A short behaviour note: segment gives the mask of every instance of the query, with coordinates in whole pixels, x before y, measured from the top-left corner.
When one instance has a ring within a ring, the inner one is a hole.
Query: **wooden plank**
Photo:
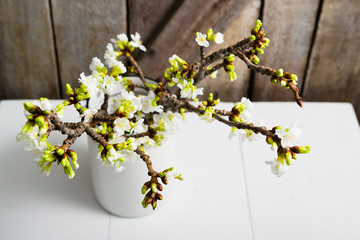
[[[148,53],[139,61],[146,75],[156,79],[161,78],[165,69],[168,65],[168,58],[176,53],[181,57],[190,62],[188,58],[197,47],[195,40],[195,33],[198,31],[205,32],[210,27],[214,26],[220,19],[224,17],[234,4],[240,1],[232,0],[223,1],[219,0],[203,0],[199,1],[189,0],[183,3],[173,16],[159,36],[154,41],[152,45],[148,47]]]
[[[259,55],[261,65],[265,65],[275,69],[282,68],[286,71],[296,74],[299,80],[297,87],[301,90],[303,79],[312,38],[319,4],[319,0],[266,0],[264,6],[263,13],[263,28],[267,36],[270,40],[270,44],[265,50],[264,55]],[[251,95],[253,100],[294,100],[293,94],[289,90],[285,89],[278,84],[276,85],[271,84],[269,78],[256,73],[255,76]]]
[[[360,2],[355,0],[347,0],[341,1],[330,0],[324,1],[317,32],[310,60],[309,67],[305,84],[304,95],[305,100],[316,101],[344,101],[353,103],[359,120],[360,118],[360,83],[359,79],[360,71],[360,50],[358,46],[360,46]]]
[[[50,98],[59,98],[58,80],[53,39],[50,16],[49,4],[47,0],[31,0],[27,1],[17,0],[0,0],[0,50],[1,54],[0,63],[0,79],[1,83],[0,92],[0,99],[19,98],[38,98],[42,96]]]
[[[132,0],[128,2],[128,12],[130,21],[129,22],[129,33],[133,33],[137,32],[140,33],[142,41],[145,46],[149,45],[163,29],[169,20],[183,2],[178,0],[154,0],[150,1],[146,0]]]
[[[255,23],[259,16],[261,1],[259,0],[255,0],[253,1],[237,1],[237,6],[234,6],[231,11],[228,12],[225,19],[220,20],[213,28],[215,32],[219,31],[224,34],[224,43],[219,45],[214,45],[208,50],[211,52],[235,43],[240,40],[251,35],[251,29],[254,27]],[[224,70],[220,68],[216,79],[208,78],[199,83],[199,87],[204,87],[204,92],[203,99],[207,97],[211,92],[215,94],[223,101],[229,101],[233,102],[240,101],[242,97],[248,97],[248,92],[250,76],[251,71],[247,67],[241,60],[237,59],[234,63],[236,74],[237,72],[238,79],[233,82],[229,82],[228,76]],[[199,57],[199,52],[197,48],[195,54],[198,59]],[[191,58],[194,58],[194,52]]]
[[[90,74],[89,66],[93,57],[103,58],[106,47],[111,38],[116,38],[116,34],[127,32],[126,7],[126,0],[113,1],[111,0],[96,0],[90,1],[82,0],[78,1],[66,0],[51,0],[52,4],[54,23],[57,45],[61,80],[63,87],[67,83],[78,86],[78,79],[81,72],[85,72],[85,74]]]

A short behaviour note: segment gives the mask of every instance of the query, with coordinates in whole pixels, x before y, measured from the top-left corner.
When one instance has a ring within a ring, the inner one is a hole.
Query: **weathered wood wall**
[[[60,98],[64,96],[64,86],[67,82],[76,85],[80,72],[88,73],[88,67],[92,57],[98,56],[102,58],[107,42],[121,32],[129,33],[140,32],[148,50],[146,54],[138,53],[136,57],[148,77],[160,78],[167,65],[168,57],[175,53],[190,62],[198,59],[199,51],[194,40],[196,30],[204,32],[210,27],[225,34],[225,43],[217,48],[226,46],[248,36],[257,18],[263,19],[264,29],[271,41],[270,45],[260,57],[261,63],[274,68],[282,68],[297,74],[299,78],[298,86],[306,101],[331,101],[352,102],[360,118],[360,0],[167,0],[82,0],[78,1],[64,0],[0,0],[0,99],[19,98],[37,98],[43,96],[51,98]],[[278,86],[274,86],[264,77],[249,71],[240,60],[235,63],[239,79],[233,83],[228,82],[225,73],[219,73],[219,78],[200,82],[201,86],[206,88],[205,95],[209,92],[215,92],[223,101],[237,101],[245,96],[257,101],[293,100],[292,94]],[[210,51],[217,49],[213,47]]]

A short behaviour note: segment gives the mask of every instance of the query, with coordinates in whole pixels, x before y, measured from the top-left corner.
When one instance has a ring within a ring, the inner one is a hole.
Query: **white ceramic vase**
[[[141,189],[144,183],[150,180],[150,178],[147,174],[147,169],[146,165],[143,161],[125,162],[121,164],[126,168],[121,172],[115,172],[113,166],[103,166],[102,160],[97,159],[97,144],[91,139],[89,139],[89,145],[91,160],[91,174],[94,193],[97,200],[102,207],[113,214],[124,217],[138,217],[150,214],[154,212],[151,206],[143,209],[142,202],[144,195],[141,193]],[[152,160],[154,169],[161,171],[173,166],[174,153],[175,147],[174,140],[169,140],[161,146],[150,151],[148,153]],[[157,211],[166,203],[171,193],[171,186],[164,186],[164,200],[158,202],[156,210]]]
[[[141,192],[141,189],[144,183],[150,180],[150,176],[147,175],[147,169],[146,165],[141,159],[136,162],[127,162],[120,164],[126,168],[121,172],[115,172],[113,166],[104,166],[101,160],[97,159],[98,144],[89,138],[89,147],[91,159],[91,170],[92,182],[95,196],[101,206],[113,214],[124,217],[137,217],[147,215],[153,213],[152,207],[143,208],[142,203],[144,196]],[[147,153],[150,157],[153,163],[154,170],[162,171],[172,166],[173,166],[174,153],[175,147],[174,140],[171,140],[164,142],[162,146],[156,147]],[[164,186],[164,200],[158,202],[156,210],[160,209],[168,199],[171,192],[171,187],[167,186]],[[97,99],[90,99],[89,104],[90,107],[98,104],[104,99],[101,96]],[[131,78],[132,81],[136,83],[141,84],[140,78]]]

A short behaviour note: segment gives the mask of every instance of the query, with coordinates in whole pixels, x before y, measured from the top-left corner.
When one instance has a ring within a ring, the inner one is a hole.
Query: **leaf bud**
[[[167,176],[163,177],[162,176],[161,180],[166,186],[168,183],[168,179],[165,177]]]
[[[157,200],[163,200],[163,196],[159,193],[155,193],[157,194],[155,195]]]
[[[162,185],[159,183],[157,183],[157,189],[160,191],[164,190],[163,189]]]
[[[152,203],[152,207],[154,211],[157,205],[157,203],[155,199]]]

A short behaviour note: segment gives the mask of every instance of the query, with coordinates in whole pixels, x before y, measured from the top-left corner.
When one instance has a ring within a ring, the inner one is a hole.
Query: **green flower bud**
[[[45,124],[45,120],[44,116],[39,116],[35,118],[35,123],[40,127],[41,127]]]
[[[260,48],[256,48],[256,50],[255,48],[256,52],[260,54],[264,54],[264,51]]]
[[[287,82],[285,80],[281,80],[280,82],[281,86],[285,87],[286,85],[287,87]]]
[[[70,96],[74,94],[74,92],[70,85],[71,84],[66,84],[66,86],[64,87],[66,87],[65,91],[68,96]]]
[[[293,74],[291,74],[290,77],[292,81],[298,81],[298,79],[297,75]]]
[[[210,28],[207,33],[207,40],[212,40],[213,35],[213,31],[212,28]]]
[[[146,196],[142,202],[142,206],[145,208],[149,207],[148,206],[146,203],[147,198],[148,199]]]
[[[34,121],[34,115],[32,114],[26,117],[27,119],[32,121],[33,119]]]
[[[62,158],[61,163],[62,167],[65,167],[63,168],[70,166],[70,163],[67,156],[66,156]]]
[[[278,77],[282,77],[283,75],[283,69],[282,68],[278,68],[280,69],[276,70],[276,76]]]
[[[151,189],[154,193],[155,192],[159,189],[157,189],[157,184],[153,182],[151,185]]]
[[[226,60],[230,62],[233,62],[235,59],[235,55],[234,54],[230,54],[230,55],[226,57]]]
[[[229,80],[232,81],[236,80],[237,78],[237,76],[235,72],[234,71],[231,71],[227,72],[229,76]]]
[[[75,103],[74,106],[77,110],[81,109],[82,108],[80,103]]]
[[[216,99],[215,101],[214,99],[214,104],[215,106],[219,104],[220,100],[221,99]]]
[[[68,153],[71,158],[73,161],[77,161],[78,159],[76,152],[72,150],[69,150]]]
[[[255,54],[253,58],[252,56],[252,59],[251,59],[254,64],[258,64],[260,61],[260,60]]]
[[[235,69],[233,64],[230,64],[226,65],[226,70],[229,71],[234,71],[234,69]]]
[[[142,186],[141,193],[144,194],[148,191],[149,188],[150,187],[145,184]]]
[[[250,35],[250,39],[249,37],[250,41],[252,41],[256,40],[256,39],[255,35]]]
[[[49,153],[49,154],[44,153],[44,155],[42,157],[43,160],[47,162],[53,162],[56,158],[53,154]]]
[[[210,92],[207,100],[209,101],[213,101],[213,94],[211,93]],[[205,104],[205,106],[206,106],[206,105]]]
[[[72,160],[73,167],[76,169],[79,169],[79,165],[77,161],[76,160]]]
[[[271,82],[275,85],[277,83],[277,79],[273,78],[275,79],[271,79]]]
[[[62,156],[64,153],[65,152],[63,148],[58,148],[56,151],[56,153],[60,156]]]
[[[285,153],[286,164],[290,166],[290,164],[291,166],[293,162],[292,155],[289,151]]]
[[[266,141],[268,144],[272,144],[273,142],[273,138],[269,136],[266,137]]]
[[[24,105],[24,109],[29,112],[31,113],[35,113],[36,111],[36,106],[33,104],[29,102],[24,102],[23,105]]]
[[[278,162],[282,164],[283,165],[285,165],[285,159],[281,153],[281,156],[280,154],[276,160]]]
[[[153,84],[147,83],[145,85],[154,90],[158,87]]]
[[[66,167],[68,174],[67,174],[69,179],[71,179],[75,176],[75,172],[73,170],[70,166],[70,165]]]
[[[300,146],[299,149],[300,153],[303,154],[309,153],[311,149],[311,147],[307,145],[308,146]]]
[[[263,25],[262,24],[261,20],[258,19],[256,22],[256,25],[255,26],[259,28]]]

